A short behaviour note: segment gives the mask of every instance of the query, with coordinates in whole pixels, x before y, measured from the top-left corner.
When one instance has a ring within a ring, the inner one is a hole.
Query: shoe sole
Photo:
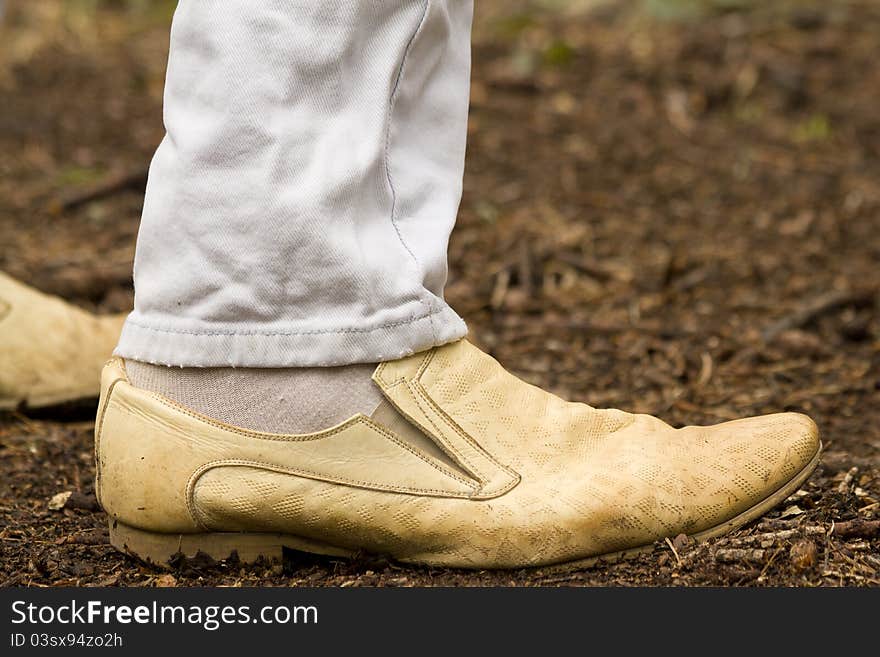
[[[236,532],[216,532],[193,534],[166,534],[142,530],[111,519],[110,526],[110,543],[117,549],[152,565],[167,569],[183,557],[191,559],[204,555],[215,561],[229,559],[236,555],[239,562],[245,564],[260,560],[281,561],[285,548],[326,556],[352,558],[364,552],[335,546],[315,540],[287,534]],[[699,542],[727,534],[760,517],[790,496],[803,485],[818,465],[822,450],[821,442],[816,454],[804,468],[781,488],[754,506],[723,523],[688,537]],[[599,562],[612,563],[653,551],[656,545],[651,544],[577,560],[553,564],[513,567],[507,569],[540,568],[550,573],[591,567]],[[414,565],[437,565],[403,559],[397,561]],[[465,568],[482,569],[490,568],[461,566]]]

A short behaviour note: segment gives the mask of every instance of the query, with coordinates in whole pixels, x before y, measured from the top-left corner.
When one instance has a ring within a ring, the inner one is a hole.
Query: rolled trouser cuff
[[[115,355],[145,362],[184,367],[297,367],[338,366],[359,363],[374,363],[393,360],[458,340],[467,334],[466,324],[447,304],[425,314],[402,318],[375,326],[357,326],[323,329],[281,326],[234,328],[205,326],[200,328],[150,322],[134,312],[126,319]]]

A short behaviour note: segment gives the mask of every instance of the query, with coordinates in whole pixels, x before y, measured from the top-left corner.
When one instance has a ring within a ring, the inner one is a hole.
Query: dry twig
[[[74,190],[51,201],[48,208],[49,212],[53,214],[58,214],[75,209],[85,204],[111,196],[122,191],[135,190],[143,190],[146,186],[148,171],[148,166],[134,170],[114,174],[95,184],[82,189]]]
[[[770,342],[785,331],[803,327],[823,315],[848,305],[856,305],[863,306],[873,304],[877,292],[875,288],[870,289],[834,291],[821,295],[765,329],[762,336],[765,342]]]

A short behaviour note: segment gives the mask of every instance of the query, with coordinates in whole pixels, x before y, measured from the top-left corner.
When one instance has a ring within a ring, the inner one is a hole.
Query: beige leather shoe
[[[36,409],[98,397],[101,369],[115,348],[125,316],[121,315],[99,317],[73,306],[58,298],[43,294],[0,272],[0,411],[19,408]]]
[[[787,413],[675,430],[654,417],[569,403],[515,378],[488,356],[464,340],[379,366],[372,377],[388,401],[371,418],[359,414],[328,430],[306,435],[265,434],[226,425],[128,383],[122,361],[116,358],[105,367],[96,433],[98,498],[110,516],[111,542],[118,548],[160,565],[179,552],[191,556],[199,550],[219,560],[236,551],[241,561],[280,557],[283,546],[330,555],[351,555],[359,551],[384,554],[404,562],[471,568],[508,568],[583,561],[602,555],[610,558],[648,547],[660,538],[686,533],[698,539],[721,535],[761,515],[795,491],[816,467],[821,449],[815,424],[803,415]]]

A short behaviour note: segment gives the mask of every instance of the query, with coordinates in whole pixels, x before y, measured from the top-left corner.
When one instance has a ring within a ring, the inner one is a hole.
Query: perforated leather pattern
[[[417,382],[440,411],[494,460],[519,474],[521,482],[507,493],[490,500],[455,499],[373,491],[245,467],[213,468],[195,486],[194,499],[203,523],[214,530],[273,531],[289,533],[340,546],[394,555],[397,559],[451,566],[515,566],[566,561],[643,545],[666,536],[695,533],[727,521],[774,493],[803,469],[819,449],[815,425],[803,415],[781,414],[739,420],[711,427],[672,428],[655,418],[567,402],[512,377],[496,361],[463,340],[387,366],[394,372],[421,372]]]

